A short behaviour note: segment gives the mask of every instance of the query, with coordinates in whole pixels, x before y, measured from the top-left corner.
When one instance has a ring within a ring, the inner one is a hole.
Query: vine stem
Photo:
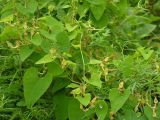
[[[80,51],[82,60],[83,66],[83,76],[85,76],[85,66],[84,57],[82,51],[82,44],[83,34],[81,34],[80,43]]]

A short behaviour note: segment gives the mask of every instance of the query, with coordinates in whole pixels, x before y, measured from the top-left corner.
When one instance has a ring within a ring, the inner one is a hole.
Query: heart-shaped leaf
[[[33,68],[29,68],[25,73],[23,78],[24,94],[26,104],[28,108],[32,107],[37,101],[44,93],[48,88],[50,85],[52,81],[52,74],[48,73],[43,77],[42,78],[38,77],[38,70],[36,68],[32,67]]]
[[[122,92],[121,94],[117,88],[115,88],[111,89],[111,91],[109,93],[109,97],[111,104],[111,109],[113,113],[116,113],[124,104],[129,97],[130,93],[131,93],[129,88],[124,90],[123,94]]]
[[[96,103],[96,107],[95,110],[97,117],[98,115],[98,120],[104,120],[108,112],[108,106],[106,102],[102,100],[100,100]]]
[[[86,95],[83,97],[79,95],[76,97],[82,105],[87,106],[90,102],[91,98],[91,94],[90,93],[86,93],[88,94],[84,94]]]

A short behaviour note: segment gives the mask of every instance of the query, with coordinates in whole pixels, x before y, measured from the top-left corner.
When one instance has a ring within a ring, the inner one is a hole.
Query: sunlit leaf
[[[116,113],[124,104],[127,100],[129,96],[131,93],[129,88],[124,90],[123,94],[122,92],[121,94],[120,91],[116,88],[112,88],[109,93],[109,99],[111,103],[111,109],[113,113]]]
[[[24,95],[26,104],[28,108],[32,107],[42,95],[43,95],[50,85],[52,81],[52,74],[47,74],[43,77],[38,77],[38,70],[36,68],[32,67],[33,68],[29,68],[25,73],[23,79]]]

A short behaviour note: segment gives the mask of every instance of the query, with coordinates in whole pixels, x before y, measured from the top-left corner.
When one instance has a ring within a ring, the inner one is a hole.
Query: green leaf
[[[43,7],[47,6],[47,4],[52,0],[40,0],[39,2],[38,0],[39,7],[38,5],[39,9],[45,8]]]
[[[80,109],[80,105],[79,101],[75,100],[77,99],[72,99],[69,103],[68,112],[69,120],[83,120],[84,112]]]
[[[149,119],[147,120],[155,120],[153,117],[153,113],[152,108],[148,107],[149,106],[144,106],[144,112],[145,116]]]
[[[124,114],[122,114],[122,117],[121,115],[120,120],[142,120],[144,119],[139,119],[141,118],[137,117],[136,112],[132,111],[134,110],[128,110],[127,108],[124,112]]]
[[[103,100],[99,100],[99,102],[98,100],[95,107],[95,111],[98,118],[98,120],[105,120],[105,118],[108,113],[108,107],[107,103]]]
[[[29,0],[27,1],[27,5],[26,9],[27,9],[29,13],[33,14],[36,10],[38,6],[38,4],[36,0]]]
[[[60,92],[54,96],[53,99],[53,104],[55,105],[55,109],[54,113],[55,113],[56,120],[66,120],[68,117],[68,107],[70,99],[70,98],[65,95],[65,93],[61,92]]]
[[[89,84],[93,85],[99,88],[101,88],[102,84],[102,82],[100,78],[101,78],[101,74],[100,70],[99,70],[96,68],[92,68],[91,71],[91,79],[87,82],[89,82]]]
[[[62,70],[61,65],[56,62],[52,62],[47,64],[48,68],[48,72],[50,72],[53,76],[54,77],[55,77],[62,74],[63,72],[63,68]]]
[[[81,18],[85,17],[86,14],[89,9],[90,5],[88,4],[90,3],[84,2],[82,5],[78,4],[78,14],[80,15],[80,19]]]
[[[149,49],[145,49],[144,47],[139,47],[137,50],[139,51],[145,60],[148,60],[152,55],[154,51]]]
[[[46,55],[36,62],[35,64],[42,64],[49,63],[54,61],[56,57],[49,54]]]
[[[123,15],[123,14],[127,14],[128,10],[127,9],[129,8],[128,4],[128,0],[120,0],[117,5],[117,7],[119,11],[119,13]]]
[[[95,5],[105,4],[107,1],[105,0],[85,0],[88,2]]]
[[[4,23],[13,21],[13,14],[9,15],[1,19],[0,18],[0,23],[3,22],[4,22]]]
[[[68,36],[66,32],[59,32],[61,33],[57,34],[56,38],[57,40],[56,45],[57,43],[58,50],[61,52],[67,52],[70,48],[70,41]]]
[[[49,33],[48,31],[41,29],[40,30],[40,34],[46,38],[50,40],[55,41],[56,39],[56,33],[54,32]]]
[[[37,46],[40,46],[42,42],[42,37],[38,34],[36,34],[36,36],[35,34],[31,40],[31,44],[32,43]]]
[[[125,56],[124,60],[123,61],[119,61],[118,59],[118,61],[114,61],[114,64],[117,66],[121,73],[123,73],[123,76],[126,77],[130,77],[132,75],[134,64],[134,60],[132,56]]]
[[[23,81],[24,95],[26,104],[28,108],[32,107],[42,95],[43,95],[50,85],[52,81],[52,74],[49,73],[47,74],[43,77],[38,77],[38,70],[36,68],[32,67],[33,68],[29,68],[25,73],[23,77]]]
[[[77,95],[76,99],[83,105],[86,107],[90,102],[91,98],[91,94],[90,93],[86,93],[88,94],[85,94],[85,96]]]
[[[140,38],[145,38],[143,37],[149,36],[149,35],[156,27],[156,25],[150,24],[146,24],[139,26],[135,32],[135,35]]]
[[[68,85],[67,88],[79,88],[81,86],[75,83],[72,83]]]
[[[94,59],[93,60],[92,58],[88,64],[94,64],[92,65],[97,64],[98,64],[102,63],[102,61]]]
[[[0,41],[9,41],[14,40],[19,38],[18,31],[19,30],[15,27],[10,26],[6,26],[2,32],[1,31],[0,37]]]
[[[26,3],[26,7],[20,3],[18,2],[16,3],[16,7],[17,11],[23,15],[27,16],[32,15],[33,15],[37,8],[38,4],[36,1],[37,0],[28,0]]]
[[[70,81],[65,79],[55,79],[55,80],[53,84],[53,89],[52,90],[53,94],[65,87],[70,83]]]
[[[63,31],[64,29],[64,27],[62,23],[53,17],[49,16],[45,16],[40,18],[39,19],[40,24],[41,22],[47,25],[54,33],[58,33]]]
[[[111,103],[111,108],[112,112],[116,113],[124,104],[127,100],[129,97],[129,96],[131,93],[129,88],[124,90],[123,94],[122,92],[121,94],[117,88],[112,88],[109,93],[109,99]]]
[[[21,61],[23,62],[24,61],[33,53],[34,49],[30,49],[29,46],[22,46],[20,49],[20,53],[19,51]]]
[[[96,20],[100,20],[104,12],[106,7],[105,8],[105,4],[101,4],[103,5],[95,5],[91,6],[91,11]]]

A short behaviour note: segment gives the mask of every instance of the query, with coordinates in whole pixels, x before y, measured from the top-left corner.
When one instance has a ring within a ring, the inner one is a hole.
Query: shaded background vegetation
[[[0,119],[9,120],[62,120],[88,120],[92,119],[99,120],[120,120],[124,119],[129,120],[160,120],[160,107],[159,103],[160,97],[160,10],[160,0],[0,0]]]

